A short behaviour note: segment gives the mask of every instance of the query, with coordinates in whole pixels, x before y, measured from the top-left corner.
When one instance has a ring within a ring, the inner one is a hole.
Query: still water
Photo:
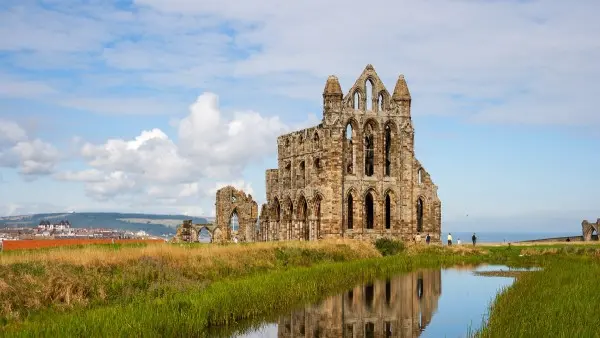
[[[476,267],[427,270],[421,270],[353,287],[342,293],[328,298],[318,304],[309,305],[290,313],[280,314],[276,321],[261,323],[257,328],[232,336],[245,338],[264,337],[416,337],[466,337],[469,333],[477,330],[486,319],[489,307],[497,292],[513,283],[515,278],[478,276],[473,271],[486,271],[511,270],[505,266],[484,265]]]

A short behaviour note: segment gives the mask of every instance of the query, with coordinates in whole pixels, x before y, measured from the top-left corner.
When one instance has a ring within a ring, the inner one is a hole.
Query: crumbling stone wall
[[[210,236],[212,242],[214,235],[214,228],[212,224],[193,224],[191,220],[184,220],[181,225],[177,228],[176,233],[173,239],[174,242],[199,242],[200,232],[205,228]]]
[[[226,242],[230,241],[249,242],[254,241],[256,236],[255,230],[258,217],[258,205],[253,199],[251,195],[246,195],[246,193],[231,186],[227,186],[217,191],[216,196],[216,216],[215,223],[216,227],[213,236],[213,242]],[[236,214],[239,226],[238,229],[233,230],[230,223]]]
[[[278,168],[266,170],[267,216],[261,214],[260,240],[312,240],[341,237],[373,240],[382,237],[400,238],[406,240],[413,238],[416,233],[429,233],[434,241],[439,241],[441,233],[441,203],[437,194],[437,187],[426,170],[416,158],[414,151],[414,131],[410,114],[411,98],[405,79],[402,75],[398,78],[393,93],[388,92],[372,66],[368,65],[344,97],[337,77],[331,75],[327,80],[323,94],[323,122],[317,126],[280,136],[277,141],[278,151]]]
[[[583,237],[584,241],[591,241],[593,232],[595,231],[597,235],[600,235],[599,230],[600,232],[600,218],[598,218],[596,222],[597,223],[592,223],[585,220],[582,223],[582,227]]]

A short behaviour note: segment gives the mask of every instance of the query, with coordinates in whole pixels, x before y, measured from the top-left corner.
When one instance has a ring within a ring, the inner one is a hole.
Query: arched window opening
[[[365,85],[366,106],[366,110],[369,111],[369,110],[373,110],[373,84],[370,79],[367,79]]]
[[[316,149],[320,149],[320,139],[318,133],[315,132],[315,133],[313,137],[313,141],[315,148]]]
[[[288,162],[285,167],[283,181],[285,189],[286,188],[291,188],[291,163]]]
[[[202,243],[211,243],[212,241],[212,235],[208,229],[206,227],[202,227],[198,233],[198,241]]]
[[[347,218],[347,228],[349,229],[353,229],[353,198],[351,194],[349,194],[347,204],[348,204],[347,209],[348,207]]]
[[[229,226],[232,232],[236,232],[239,231],[239,221],[237,211],[234,211],[231,216]]]
[[[316,228],[315,239],[319,239],[320,232],[321,226],[321,216],[322,218],[321,211],[321,199],[322,198],[318,197],[317,198],[315,201],[315,206],[316,224]]]
[[[385,130],[385,176],[391,176],[391,145],[392,141],[391,130],[390,125],[386,125]]]
[[[280,222],[281,216],[281,210],[279,201],[276,200],[275,203],[275,209],[276,213],[275,218],[277,222]]]
[[[372,126],[368,124],[365,131],[365,176],[373,176],[374,172],[374,138]]]
[[[314,169],[316,169],[318,171],[322,168],[322,164],[321,163],[320,158],[315,158],[314,161]]]
[[[386,229],[390,229],[391,227],[391,199],[389,193],[387,196],[386,194],[385,205],[385,227]]]
[[[287,235],[287,239],[290,240],[292,239],[292,226],[293,214],[294,210],[292,202],[288,198],[288,217]]]
[[[303,188],[305,185],[306,170],[304,161],[302,161],[299,166],[298,176],[297,178],[298,186],[299,188]]]
[[[423,278],[421,277],[419,277],[417,281],[417,297],[420,299],[422,299],[424,290],[423,289]]]
[[[422,184],[422,169],[419,169],[418,171],[417,178],[418,184]]]
[[[384,98],[383,93],[380,93],[378,97],[378,110],[379,112],[383,112],[385,110],[384,103]]]
[[[353,107],[355,110],[359,110],[360,108],[360,94],[358,90],[354,92],[353,99]]]
[[[416,209],[417,215],[417,232],[419,232],[419,233],[423,231],[423,202],[422,198],[418,198],[417,203],[417,211]]]
[[[305,240],[309,240],[309,234],[308,213],[308,208],[307,201],[303,198],[302,205],[302,211],[301,209],[302,215],[302,222],[303,224],[301,229],[302,233],[302,238]]]
[[[345,151],[346,157],[345,164],[346,174],[354,174],[354,163],[355,155],[353,139],[353,129],[351,124],[349,123],[346,128],[345,139]]]
[[[288,147],[290,146],[290,141],[291,140],[287,139],[285,141],[285,146]]]
[[[365,202],[365,212],[366,228],[369,229],[373,229],[374,225],[374,203],[372,194],[370,192],[366,195]]]

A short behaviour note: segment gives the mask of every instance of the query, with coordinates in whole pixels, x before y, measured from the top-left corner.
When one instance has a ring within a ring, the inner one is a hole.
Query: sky
[[[390,91],[399,75],[404,73],[412,96],[412,113],[417,157],[432,176],[442,202],[443,231],[581,231],[581,220],[600,218],[600,150],[600,112],[598,105],[600,70],[600,2],[594,0],[566,1],[379,0],[353,4],[347,1],[203,0],[3,0],[0,4],[0,216],[45,212],[115,211],[213,216],[215,191],[228,183],[248,191],[260,204],[265,200],[264,169],[276,167],[276,136],[318,124],[322,116],[322,91],[328,75],[336,75],[346,92],[367,65],[371,63]]]

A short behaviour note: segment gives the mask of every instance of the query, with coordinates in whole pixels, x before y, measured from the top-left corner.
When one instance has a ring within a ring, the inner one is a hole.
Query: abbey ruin
[[[317,126],[279,136],[277,140],[278,154],[278,168],[266,170],[266,203],[262,205],[259,218],[253,198],[229,186],[217,191],[215,241],[258,241],[313,240],[332,238],[374,239],[385,237],[410,240],[417,234],[430,234],[434,242],[440,242],[441,226],[441,202],[437,195],[437,187],[426,170],[416,158],[414,150],[414,131],[411,116],[411,96],[403,75],[399,76],[392,94],[387,90],[372,66],[368,65],[345,95],[336,76],[331,76],[327,79],[323,93],[323,121]]]

